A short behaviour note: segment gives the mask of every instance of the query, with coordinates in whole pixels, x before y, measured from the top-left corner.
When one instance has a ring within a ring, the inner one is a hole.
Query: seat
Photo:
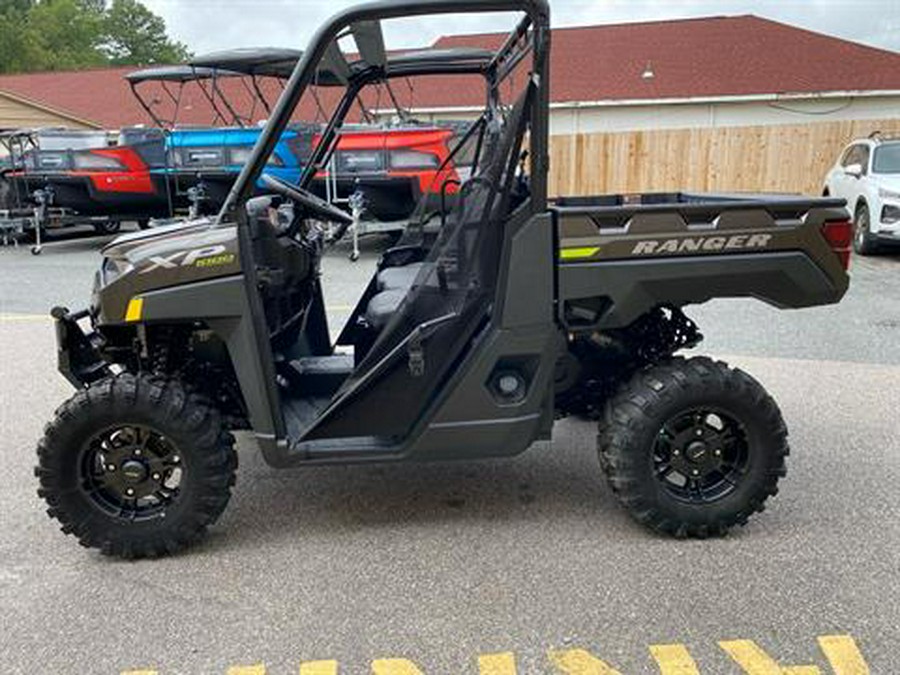
[[[385,326],[398,309],[409,291],[409,287],[405,287],[382,291],[375,295],[368,303],[365,314],[365,319],[370,326],[379,330]]]
[[[377,284],[379,291],[393,290],[398,289],[409,289],[424,264],[419,262],[408,264],[404,266],[392,267],[385,269],[378,273],[377,278]]]
[[[365,319],[372,328],[380,331],[398,310],[417,278],[425,263],[417,262],[402,266],[387,268],[378,273],[376,282],[379,292],[370,299],[365,312]],[[481,153],[471,179],[459,188],[461,195],[467,192],[467,186],[478,191],[484,183],[484,177],[492,169],[498,168],[498,161],[502,161],[499,150],[504,129],[504,120],[499,117],[492,117],[485,124]],[[469,210],[480,211],[484,207],[477,197],[471,200],[473,204],[467,204],[465,199],[459,198],[447,218],[449,224],[469,217]]]

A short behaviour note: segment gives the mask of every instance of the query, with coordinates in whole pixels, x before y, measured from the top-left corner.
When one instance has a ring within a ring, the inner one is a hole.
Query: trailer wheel
[[[154,557],[174,553],[195,542],[222,513],[229,500],[237,463],[233,437],[225,429],[220,414],[201,397],[189,393],[176,381],[141,375],[123,374],[102,381],[78,393],[59,408],[38,446],[38,465],[35,472],[40,484],[38,494],[48,503],[48,514],[60,522],[63,533],[75,535],[83,546],[100,549],[106,555],[128,558]]]
[[[763,510],[765,501],[776,494],[778,480],[786,474],[785,459],[789,452],[786,427],[775,401],[756,380],[741,371],[703,357],[689,359],[677,358],[638,373],[607,403],[598,440],[601,463],[613,492],[634,518],[655,531],[679,537],[702,537],[722,535],[734,525],[744,525],[752,514]]]
[[[105,222],[97,222],[93,223],[93,228],[98,235],[110,235],[118,233],[121,228],[121,221],[107,221]]]

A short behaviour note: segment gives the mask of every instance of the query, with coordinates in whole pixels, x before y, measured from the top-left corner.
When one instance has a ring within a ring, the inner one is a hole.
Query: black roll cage
[[[229,120],[219,106],[217,99],[221,101],[232,121],[240,126],[244,126],[240,116],[219,86],[218,79],[225,77],[240,77],[241,73],[218,69],[197,67],[188,65],[149,68],[131,73],[125,76],[136,99],[158,127],[171,130],[176,124],[181,107],[181,102],[185,86],[191,82],[195,82],[215,114],[213,125],[220,121],[227,124]],[[140,86],[150,82],[157,83],[173,105],[174,109],[172,119],[163,119],[153,108],[153,101],[146,101]]]
[[[253,151],[235,183],[219,214],[219,222],[223,222],[229,215],[240,224],[246,222],[237,208],[252,196],[253,189],[302,96],[311,85],[341,84],[348,87],[324,131],[298,185],[305,188],[315,174],[315,167],[326,155],[339,128],[362,87],[369,83],[390,78],[447,73],[480,73],[486,77],[489,85],[489,108],[497,105],[496,84],[504,79],[529,52],[533,51],[534,66],[532,76],[538,95],[532,110],[530,145],[532,203],[536,211],[546,207],[546,193],[548,117],[549,9],[546,0],[381,0],[349,8],[336,15],[319,29],[298,62]],[[428,52],[422,52],[421,58],[389,59],[385,53],[379,20],[439,14],[521,11],[525,17],[490,59],[451,59],[428,58]],[[354,36],[360,51],[361,61],[349,65],[338,47],[338,40],[348,35]]]

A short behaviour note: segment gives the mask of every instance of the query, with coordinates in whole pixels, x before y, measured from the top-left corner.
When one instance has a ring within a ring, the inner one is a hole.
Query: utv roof
[[[444,48],[442,49],[427,49],[391,54],[384,54],[380,59],[374,58],[370,61],[355,55],[340,55],[345,58],[355,56],[355,60],[339,62],[335,59],[326,66],[324,62],[318,69],[316,83],[321,86],[337,86],[345,84],[349,80],[375,71],[386,77],[396,77],[448,73],[482,73],[488,68],[494,55],[492,51],[479,48]]]
[[[125,79],[133,85],[149,81],[184,83],[197,80],[212,79],[218,77],[229,77],[240,76],[241,73],[221,69],[197,67],[189,65],[179,65],[177,66],[164,66],[145,69],[126,74]]]
[[[244,75],[289,78],[302,54],[300,50],[265,47],[263,48],[243,48],[217,51],[194,58],[188,64],[194,67],[231,71]]]

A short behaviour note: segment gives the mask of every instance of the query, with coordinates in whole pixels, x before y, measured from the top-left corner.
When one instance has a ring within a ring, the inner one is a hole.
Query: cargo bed
[[[789,195],[739,194],[652,193],[557,198],[551,207],[560,248],[558,275],[560,321],[572,328],[612,328],[625,326],[656,305],[682,306],[719,297],[754,297],[782,308],[799,308],[838,302],[847,290],[848,279],[845,268],[850,249],[850,224],[843,200]]]

